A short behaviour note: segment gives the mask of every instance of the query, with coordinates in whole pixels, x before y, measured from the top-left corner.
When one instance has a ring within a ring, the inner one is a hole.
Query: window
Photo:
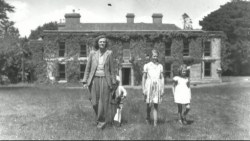
[[[183,46],[184,44],[183,49],[183,56],[189,56],[189,43],[188,39],[184,39],[183,42]]]
[[[124,43],[123,44],[123,49],[129,49],[130,47],[130,43],[128,42]]]
[[[59,45],[59,57],[64,57],[65,55],[65,42],[60,42]]]
[[[204,45],[204,56],[211,56],[211,42],[210,41],[206,41]]]
[[[123,49],[123,60],[130,60],[131,56],[131,54],[130,49]]]
[[[86,44],[81,44],[80,47],[80,57],[87,57],[87,48]]]
[[[172,41],[167,41],[169,42],[165,42],[165,56],[171,56],[171,47]]]
[[[164,76],[170,78],[171,76],[171,63],[165,63],[165,69]]]
[[[86,64],[80,64],[80,79],[83,79],[86,66]]]
[[[208,77],[211,76],[211,62],[205,62],[204,65],[204,76]]]
[[[59,80],[65,80],[66,79],[65,70],[65,64],[59,64]]]

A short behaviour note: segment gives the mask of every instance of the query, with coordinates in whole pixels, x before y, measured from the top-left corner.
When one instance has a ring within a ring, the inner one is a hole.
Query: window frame
[[[87,57],[87,45],[83,43],[81,43],[80,46],[80,52],[79,57]],[[85,49],[83,49],[84,46]]]
[[[203,52],[204,57],[211,57],[212,53],[211,41],[205,41],[204,44],[204,54]],[[207,45],[209,42],[209,47],[207,47]],[[206,53],[207,53],[207,54],[206,55]]]
[[[190,43],[188,39],[184,39],[183,42],[183,51],[182,52],[183,56],[189,56],[190,54],[190,50],[189,45]]]
[[[65,57],[66,54],[66,45],[65,45],[65,42],[59,42],[59,52],[58,52],[58,55],[59,57]],[[62,52],[64,52],[62,53]],[[63,48],[62,48],[63,47]],[[62,55],[63,54],[63,55]]]
[[[164,70],[164,78],[171,78],[172,74],[171,75],[172,71],[172,63],[165,63],[164,68],[165,72]],[[167,75],[165,74],[170,73]],[[168,66],[168,67],[167,68],[167,66]],[[168,70],[168,68],[169,68],[169,69]]]
[[[204,77],[211,77],[212,75],[212,63],[210,62],[204,62]],[[207,64],[209,64],[209,68],[207,68]],[[207,73],[208,73],[208,74],[207,75]]]
[[[165,56],[171,56],[171,51],[172,41],[170,40],[171,41],[164,42],[165,46]]]
[[[59,81],[64,80],[66,80],[66,64],[60,63],[59,62],[58,67]],[[61,70],[60,66],[63,66],[64,67],[64,71]],[[65,77],[61,77],[62,73],[64,76]]]

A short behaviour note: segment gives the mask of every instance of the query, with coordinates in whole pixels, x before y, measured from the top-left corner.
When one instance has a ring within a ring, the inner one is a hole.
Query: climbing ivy
[[[157,49],[160,53],[159,58],[159,62],[164,65],[166,63],[172,63],[174,71],[176,71],[176,69],[181,63],[185,63],[189,65],[200,63],[202,61],[201,59],[203,50],[202,45],[202,41],[214,37],[221,38],[225,38],[225,35],[221,32],[207,32],[199,31],[195,32],[189,31],[169,31],[135,32],[132,31],[128,32],[66,32],[46,31],[43,33],[44,51],[44,58],[48,60],[53,64],[51,70],[57,81],[59,77],[58,70],[58,64],[62,62],[66,63],[66,76],[68,82],[75,82],[79,81],[80,77],[80,63],[86,63],[86,60],[78,60],[80,51],[80,43],[86,44],[88,48],[87,51],[93,50],[95,48],[93,47],[95,38],[101,35],[106,35],[108,39],[109,43],[108,49],[112,49],[114,56],[114,63],[116,70],[121,69],[123,61],[123,47],[125,43],[129,43],[129,48],[131,52],[131,58],[130,62],[134,70],[135,81],[135,85],[140,85],[141,81],[142,73],[144,64],[150,61],[147,57],[147,55],[150,55],[152,49]],[[60,60],[56,59],[58,58],[59,42],[65,42],[66,50],[66,56]],[[182,54],[183,48],[183,39],[189,39],[189,44],[190,56],[184,56],[184,58]],[[171,50],[171,56],[165,56],[165,44],[163,43],[170,40],[172,41]],[[45,74],[47,71],[48,65],[45,61],[42,69]],[[47,81],[49,79],[40,78],[41,81],[42,79]]]

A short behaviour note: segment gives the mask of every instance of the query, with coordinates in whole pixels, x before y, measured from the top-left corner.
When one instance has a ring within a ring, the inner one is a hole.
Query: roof
[[[161,24],[143,23],[82,23],[78,25],[66,26],[64,25],[66,24],[60,24],[59,27],[60,27],[59,30],[73,30],[90,31],[128,31],[137,31],[150,30],[154,31],[155,30],[182,30],[174,24]]]

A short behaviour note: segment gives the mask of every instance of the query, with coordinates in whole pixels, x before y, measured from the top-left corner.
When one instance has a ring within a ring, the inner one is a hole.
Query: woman
[[[163,70],[163,66],[158,62],[158,58],[159,54],[157,50],[152,50],[152,55],[151,62],[148,63],[144,65],[144,68],[142,80],[142,86],[143,92],[145,99],[146,104],[147,102],[147,114],[146,121],[149,125],[150,123],[150,117],[151,107],[153,107],[153,112],[154,126],[157,126],[158,105],[161,102],[164,91],[164,83]]]
[[[102,129],[103,129],[111,117],[110,112],[108,109],[110,109],[110,105],[111,93],[114,85],[116,84],[114,68],[113,63],[112,51],[107,49],[108,44],[107,39],[104,35],[97,37],[95,44],[96,51],[91,51],[89,55],[83,79],[84,87],[89,89],[89,94],[90,92],[89,98],[91,102],[96,115],[96,120],[97,128]]]

